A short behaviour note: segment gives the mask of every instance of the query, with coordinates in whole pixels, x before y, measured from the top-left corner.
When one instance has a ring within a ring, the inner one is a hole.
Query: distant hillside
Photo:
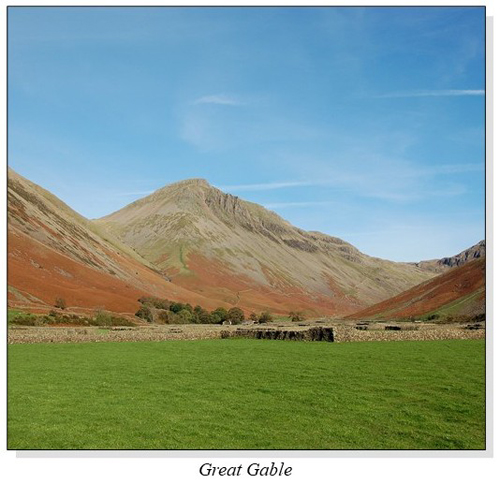
[[[446,269],[460,266],[474,259],[480,258],[486,256],[486,245],[484,239],[473,246],[452,257],[423,261],[416,264],[419,267],[429,270],[436,270],[437,272],[441,272]]]
[[[397,263],[367,256],[343,240],[316,232],[307,232],[295,227],[274,213],[261,206],[222,192],[201,179],[192,179],[169,185],[95,222],[156,267],[176,284],[206,297],[260,310],[268,309],[274,312],[286,313],[291,310],[307,310],[312,314],[346,314],[394,295],[435,275],[434,271],[411,264]]]
[[[350,315],[348,319],[382,319],[420,317],[432,314],[445,315],[461,315],[472,316],[485,313],[485,284],[486,270],[485,257],[473,259],[450,270],[443,274],[403,292],[397,296],[381,302],[363,310]]]

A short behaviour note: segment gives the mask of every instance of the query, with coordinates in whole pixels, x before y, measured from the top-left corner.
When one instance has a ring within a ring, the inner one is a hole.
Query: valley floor
[[[345,344],[311,343],[240,339],[216,339],[197,341],[114,343],[10,345],[8,351],[8,449],[485,449],[485,343],[480,340],[378,342]]]

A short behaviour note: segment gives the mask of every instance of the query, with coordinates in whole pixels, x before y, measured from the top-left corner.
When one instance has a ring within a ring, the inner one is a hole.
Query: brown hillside
[[[485,277],[486,273],[485,258],[481,257],[470,261],[447,272],[400,294],[349,316],[350,319],[380,318],[388,319],[397,318],[420,317],[430,313],[475,315],[485,313]]]
[[[143,295],[152,295],[215,308],[221,302],[206,299],[203,295],[191,293],[185,289],[174,285],[136,256],[129,255],[132,251],[110,237],[105,240],[93,224],[72,210],[56,197],[9,169],[8,176],[8,289],[9,305],[37,308],[51,307],[57,297],[64,297],[68,306],[86,308],[99,307],[118,312],[135,312],[139,306],[137,299]]]

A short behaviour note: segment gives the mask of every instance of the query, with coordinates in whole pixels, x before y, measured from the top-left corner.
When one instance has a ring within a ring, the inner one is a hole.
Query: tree
[[[213,325],[214,324],[218,324],[228,319],[228,313],[226,309],[222,307],[219,307],[214,310],[211,314],[212,318],[211,317]]]
[[[227,314],[227,319],[231,321],[232,323],[237,324],[243,322],[245,318],[244,313],[239,307],[233,307],[231,308],[230,308]]]
[[[249,317],[251,317],[249,318],[253,321],[257,321],[258,319],[258,317],[256,313],[254,312],[252,312]]]
[[[179,320],[178,324],[188,324],[192,322],[192,313],[187,309],[183,309],[177,313],[178,319]]]
[[[175,313],[178,313],[184,309],[184,305],[182,303],[178,302],[174,302],[170,304],[170,310]]]
[[[222,321],[221,317],[220,319],[220,314],[212,312],[212,313],[209,314],[209,319],[208,317],[209,324],[220,324]]]
[[[274,321],[273,320],[273,318],[271,314],[267,311],[263,312],[262,312],[258,319],[258,322],[262,324],[265,323]]]
[[[155,297],[146,296],[141,296],[138,300],[142,305],[146,305],[159,309],[169,310],[171,302],[168,300]]]
[[[197,312],[197,316],[199,324],[211,324],[212,322],[211,315],[207,310],[203,309],[200,310],[202,311]]]

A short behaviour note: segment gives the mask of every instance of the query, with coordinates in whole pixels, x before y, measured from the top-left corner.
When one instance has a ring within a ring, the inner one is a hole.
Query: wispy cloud
[[[373,97],[378,98],[400,98],[423,97],[436,97],[459,96],[485,96],[485,90],[456,90],[450,89],[448,90],[426,90],[404,91],[388,93],[375,96]]]
[[[344,164],[342,172],[331,178],[326,174],[321,183],[337,184],[355,193],[359,196],[395,202],[411,202],[430,197],[454,197],[462,195],[467,191],[462,181],[457,181],[452,177],[467,174],[479,173],[484,170],[484,165],[480,163],[449,164],[426,166],[420,166],[407,160],[385,159],[379,159],[373,163],[368,160],[359,161],[354,170]]]
[[[246,104],[236,97],[223,94],[216,94],[214,95],[209,95],[201,97],[197,99],[192,103],[196,105],[205,104],[225,105],[230,106],[240,106]]]
[[[466,173],[480,172],[484,170],[484,165],[480,163],[450,164],[422,167],[408,163],[391,163],[387,164],[377,163],[364,164],[364,169],[354,171],[344,165],[343,170],[337,169],[334,175],[327,174],[321,179],[275,181],[262,183],[219,186],[221,190],[229,192],[247,192],[270,191],[298,187],[327,187],[355,192],[364,197],[375,198],[391,201],[409,201],[428,196],[457,196],[464,193],[464,186],[455,183],[451,184],[449,180],[445,185],[441,182],[439,190],[433,191],[428,187],[428,180],[444,175],[456,175]],[[329,202],[284,202],[267,204],[267,208],[282,208],[294,206],[309,206],[328,203]]]

